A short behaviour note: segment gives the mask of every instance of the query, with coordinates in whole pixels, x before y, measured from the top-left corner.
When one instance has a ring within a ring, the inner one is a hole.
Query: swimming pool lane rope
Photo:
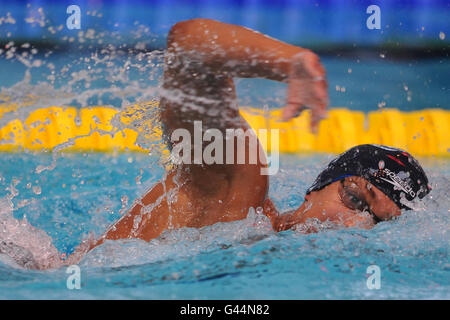
[[[277,147],[280,153],[297,153],[316,152],[339,153],[359,144],[372,143],[387,145],[404,149],[415,155],[448,157],[450,153],[450,135],[449,131],[450,111],[439,109],[426,109],[409,112],[403,112],[396,109],[383,109],[367,113],[340,108],[333,108],[328,111],[328,118],[321,121],[317,134],[312,134],[309,125],[310,113],[306,112],[287,122],[280,121],[281,109],[265,112],[255,108],[246,107],[239,110],[258,135],[260,129],[268,129],[267,143],[261,142],[267,151]],[[147,151],[136,144],[137,137],[142,128],[134,128],[131,124],[144,114],[134,111],[140,107],[136,105],[124,111],[108,107],[75,108],[71,107],[52,107],[37,109],[30,112],[25,120],[15,119],[8,122],[0,128],[0,151],[10,152],[27,150],[36,151],[51,151],[57,146],[65,150],[78,152],[99,151],[103,152],[118,151],[134,151],[143,152]],[[271,145],[270,129],[278,129],[279,136],[278,146]],[[148,138],[161,141],[161,131],[155,127]],[[13,109],[0,105],[0,122],[3,113]],[[157,108],[158,102],[148,102],[146,107]],[[124,124],[119,131],[115,124],[119,122]]]

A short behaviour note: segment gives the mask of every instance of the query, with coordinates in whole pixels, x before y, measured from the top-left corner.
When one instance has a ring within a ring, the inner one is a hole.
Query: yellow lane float
[[[309,126],[310,112],[304,112],[299,116],[287,122],[280,121],[281,110],[262,111],[254,108],[241,108],[241,113],[257,134],[260,129],[268,129],[267,141],[270,141],[270,129],[279,129],[279,152],[288,153],[319,152],[340,153],[355,145],[366,143],[373,143],[387,145],[404,149],[415,155],[448,157],[450,153],[450,135],[449,131],[450,111],[439,109],[427,109],[409,112],[404,112],[394,109],[382,109],[366,114],[360,111],[353,111],[343,108],[333,108],[328,111],[328,118],[322,120],[316,134],[312,133]],[[63,149],[73,151],[147,151],[135,143],[139,134],[146,134],[143,138],[155,141],[161,141],[161,130],[157,128],[145,128],[142,123],[151,123],[144,114],[153,108],[157,108],[158,102],[148,102],[144,107],[136,105],[124,111],[108,107],[96,107],[79,109],[71,107],[52,107],[37,109],[29,113],[28,117],[23,121],[15,119],[3,124],[0,128],[0,151],[15,151],[24,150],[47,151]],[[2,105],[0,117],[8,112]],[[134,125],[140,121],[142,125]],[[270,152],[270,144],[266,147]]]

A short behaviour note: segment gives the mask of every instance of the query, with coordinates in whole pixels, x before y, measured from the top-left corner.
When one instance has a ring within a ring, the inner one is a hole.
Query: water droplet
[[[40,195],[42,191],[40,186],[33,186],[32,188],[33,192],[37,195]]]

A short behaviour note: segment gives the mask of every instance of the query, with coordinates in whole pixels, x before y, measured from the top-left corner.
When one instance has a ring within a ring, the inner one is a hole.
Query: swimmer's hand
[[[267,216],[271,222],[273,229],[277,231],[276,228],[276,222],[277,218],[279,215],[279,213],[275,206],[270,198],[268,198],[264,201],[263,206],[263,214]]]
[[[295,211],[291,211],[280,214],[273,203],[271,199],[265,199],[263,206],[263,212],[270,220],[274,231],[279,232],[283,231],[288,230],[294,227],[300,226],[301,231],[304,233],[310,233],[317,232],[317,229],[309,227],[310,228],[305,228],[302,219],[297,215]]]
[[[317,55],[310,51],[304,51],[295,55],[292,59],[288,81],[287,102],[282,112],[282,119],[286,121],[299,115],[303,110],[307,108],[311,109],[311,127],[313,132],[317,132],[317,127],[320,120],[326,116],[326,108],[328,104],[326,73]]]
[[[273,230],[277,232],[284,231],[289,229],[297,223],[295,216],[292,212],[285,213],[281,215],[270,198],[269,198],[264,201],[263,208],[263,213],[270,219],[272,226]]]

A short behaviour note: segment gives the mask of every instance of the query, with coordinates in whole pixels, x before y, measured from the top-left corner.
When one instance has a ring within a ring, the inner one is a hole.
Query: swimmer
[[[380,221],[388,220],[400,215],[402,209],[408,209],[408,201],[425,196],[430,190],[426,175],[416,160],[404,150],[374,145],[363,145],[354,147],[333,160],[307,191],[303,204],[297,209],[283,214],[279,213],[268,195],[269,176],[261,174],[261,169],[268,167],[265,155],[258,153],[256,164],[246,160],[244,164],[206,164],[203,159],[199,164],[178,164],[168,171],[163,179],[149,190],[130,210],[98,239],[85,241],[63,264],[77,263],[85,253],[107,240],[132,239],[152,240],[167,230],[186,227],[199,228],[221,222],[228,222],[245,219],[250,209],[261,207],[276,232],[298,227],[306,232],[318,231],[309,221],[330,222],[336,226],[370,228]],[[193,136],[195,121],[201,121],[204,130],[214,128],[225,134],[225,129],[250,129],[249,124],[239,115],[235,86],[232,78],[264,78],[287,83],[286,105],[282,111],[282,119],[288,120],[296,116],[307,107],[311,110],[311,125],[314,130],[325,113],[328,99],[325,70],[316,54],[309,50],[288,44],[243,27],[206,19],[195,19],[176,23],[168,34],[160,105],[160,117],[169,148],[173,148],[177,142],[171,139],[173,131],[186,128]],[[256,148],[246,140],[246,157]],[[236,157],[236,150],[231,157]]]
[[[149,241],[157,237],[165,230],[186,227],[198,228],[218,223],[245,219],[250,208],[263,207],[263,212],[270,220],[274,230],[281,231],[300,225],[305,226],[309,220],[328,221],[342,226],[369,228],[380,221],[388,220],[401,214],[401,209],[407,209],[406,201],[425,196],[430,190],[426,175],[416,160],[409,154],[402,150],[377,145],[365,145],[354,147],[331,162],[307,191],[304,203],[296,211],[280,214],[268,197],[269,177],[260,173],[266,159],[259,158],[256,164],[208,164],[180,164],[168,172],[165,179],[157,184],[99,239],[90,245],[90,249],[108,240],[137,238]],[[282,115],[284,121],[296,116],[307,106],[311,111],[311,123],[313,130],[325,113],[328,98],[325,71],[317,55],[309,50],[288,44],[243,27],[206,19],[193,19],[175,24],[169,32],[164,66],[163,91],[160,102],[161,119],[166,137],[170,137],[174,130],[182,127],[192,133],[194,129],[194,121],[202,121],[203,129],[214,128],[224,132],[229,128],[246,130],[249,126],[239,113],[233,77],[264,78],[287,83],[287,100]],[[246,143],[246,156],[251,152],[252,145]],[[306,228],[309,233],[315,228]],[[174,144],[168,140],[169,148]]]

